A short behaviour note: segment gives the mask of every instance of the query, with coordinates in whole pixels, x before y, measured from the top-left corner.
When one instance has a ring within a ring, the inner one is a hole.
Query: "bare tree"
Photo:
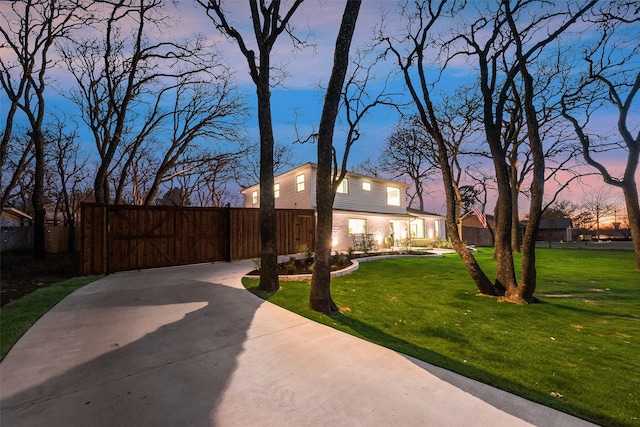
[[[13,133],[7,140],[7,145],[4,150],[1,169],[3,170],[1,181],[2,190],[0,206],[3,209],[16,194],[14,192],[19,186],[22,175],[26,170],[33,169],[33,139],[28,136],[26,130],[18,132],[13,131]],[[7,174],[8,170],[12,173],[8,176]]]
[[[566,9],[529,2],[517,2],[513,5],[507,1],[502,1],[488,25],[486,19],[480,18],[471,25],[469,34],[462,36],[469,47],[468,54],[475,58],[480,72],[480,86],[484,104],[483,119],[486,140],[489,146],[496,174],[498,197],[496,225],[496,257],[498,264],[496,282],[505,288],[505,299],[516,302],[532,302],[536,283],[535,256],[535,238],[541,215],[544,192],[545,159],[540,130],[540,122],[536,112],[535,82],[529,68],[542,54],[545,48],[556,40],[597,2],[593,0],[574,11],[570,7]],[[501,140],[501,131],[505,117],[505,109],[517,78],[521,79],[523,91],[522,106],[526,123],[526,135],[533,165],[531,178],[529,219],[523,240],[522,280],[519,285],[516,281],[511,242],[513,204],[505,148]],[[545,28],[545,35],[540,37],[540,28]],[[532,15],[532,7],[537,7],[536,13]],[[489,37],[484,36],[483,31],[488,31]]]
[[[11,136],[14,118],[18,109],[26,115],[30,127],[29,134],[34,148],[34,178],[32,196],[32,201],[34,216],[34,257],[45,258],[45,209],[44,191],[45,169],[45,142],[43,131],[46,115],[46,93],[48,72],[55,64],[53,50],[56,42],[69,36],[70,32],[89,21],[90,16],[79,1],[29,0],[20,2],[11,2],[11,8],[5,8],[1,14],[0,31],[2,38],[0,45],[6,51],[0,59],[0,81],[5,92],[10,100],[10,104],[0,147],[1,159],[3,163]]]
[[[237,184],[243,187],[248,187],[260,182],[260,148],[259,144],[254,144],[242,150],[244,157],[242,160],[242,167],[237,169],[234,174]],[[296,157],[291,144],[274,143],[274,175],[277,175],[292,167],[297,166],[300,162]]]
[[[480,292],[489,295],[500,295],[505,290],[495,286],[480,267],[473,255],[460,238],[458,227],[458,215],[460,203],[460,197],[450,159],[450,146],[447,142],[432,96],[433,83],[439,79],[439,72],[430,80],[427,58],[431,46],[436,43],[433,29],[436,24],[460,12],[461,6],[455,3],[449,5],[444,1],[433,2],[429,1],[417,1],[413,4],[403,3],[400,11],[401,17],[406,23],[406,31],[401,34],[390,36],[381,33],[379,37],[382,44],[386,46],[388,54],[396,64],[403,78],[412,100],[416,107],[421,124],[436,144],[437,158],[442,175],[446,204],[446,212],[445,223],[448,236],[454,248],[461,258]]]
[[[640,157],[640,132],[637,124],[632,123],[633,116],[632,111],[637,102],[640,89],[640,74],[638,67],[640,56],[640,47],[637,42],[637,31],[640,20],[640,10],[632,2],[614,1],[606,4],[596,16],[600,37],[597,43],[586,52],[584,59],[588,67],[576,88],[567,92],[563,98],[563,115],[571,123],[580,142],[583,156],[587,164],[597,170],[606,184],[620,188],[624,195],[628,219],[635,251],[636,270],[640,270],[640,205],[638,193],[638,184],[635,177]],[[591,123],[599,111],[607,111],[611,107],[617,114],[617,134],[612,142],[609,137],[598,142],[598,135],[602,135],[602,129],[591,129]],[[607,152],[615,151],[626,152],[626,163],[622,175],[616,175],[612,168],[607,166],[605,157]]]
[[[577,209],[577,215],[582,217],[583,225],[592,230],[595,229],[595,235],[596,239],[600,239],[601,222],[605,218],[613,215],[618,206],[618,205],[612,193],[603,187],[604,188],[599,188],[587,195]]]
[[[54,188],[50,189],[55,193],[56,203],[56,209],[62,212],[65,226],[68,227],[68,250],[71,252],[75,251],[76,221],[79,207],[77,200],[77,194],[83,184],[89,176],[87,169],[88,158],[81,156],[77,129],[67,130],[62,121],[58,120],[51,125],[46,133],[46,137],[49,141],[49,154],[54,182]]]
[[[542,206],[545,166],[535,101],[534,81],[529,70],[532,63],[536,62],[546,47],[553,42],[596,2],[591,2],[577,10],[560,8],[540,2],[517,1],[513,4],[504,1],[497,5],[487,2],[487,7],[482,9],[482,16],[468,22],[463,18],[450,41],[444,43],[436,39],[437,34],[433,29],[436,23],[442,24],[442,18],[456,14],[465,4],[428,1],[417,1],[410,5],[405,2],[402,6],[403,17],[407,20],[407,32],[394,38],[383,37],[391,54],[395,57],[420,116],[420,120],[437,144],[439,165],[442,171],[447,203],[447,231],[454,247],[460,255],[480,292],[492,295],[504,294],[506,300],[516,302],[532,302],[535,285],[535,271],[534,238]],[[444,47],[440,53],[448,63],[461,56],[475,62],[481,98],[482,124],[495,172],[498,194],[496,213],[495,253],[497,262],[496,281],[491,282],[456,233],[455,225],[456,196],[453,171],[448,161],[449,150],[437,108],[432,101],[433,87],[440,81],[444,69],[433,74],[430,82],[427,78],[428,68],[425,64],[431,42]],[[523,280],[521,285],[517,283],[511,243],[513,208],[507,154],[502,137],[506,107],[517,79],[521,79],[525,94],[522,105],[526,121],[527,141],[533,160],[529,230],[525,233],[526,251],[522,266]]]
[[[417,209],[424,211],[424,186],[437,172],[437,163],[434,164],[433,142],[429,141],[430,135],[425,132],[423,127],[411,119],[408,123],[399,125],[388,138],[386,143],[378,157],[378,164],[380,169],[389,176],[395,179],[406,177],[412,183],[413,193],[409,195],[411,205],[416,198],[418,203]]]
[[[278,289],[276,229],[274,190],[274,141],[271,106],[271,54],[277,39],[285,32],[291,36],[295,43],[302,42],[292,35],[289,22],[304,0],[295,0],[288,10],[281,10],[281,0],[274,0],[268,3],[264,0],[250,0],[251,18],[255,40],[258,48],[258,53],[249,48],[243,35],[229,22],[230,14],[224,10],[220,0],[198,0],[199,4],[204,7],[216,28],[234,41],[247,61],[250,75],[255,85],[258,103],[258,118],[260,134],[260,221],[261,249],[261,271],[259,289],[265,291],[274,291]]]
[[[235,187],[237,172],[243,170],[248,149],[243,150],[235,153],[210,154],[211,161],[195,170],[193,176],[180,175],[179,180],[184,181],[188,180],[190,185],[185,184],[183,187],[189,190],[192,199],[197,206],[205,206],[222,207],[226,205],[235,206],[242,206],[242,196],[236,191],[232,191]]]
[[[240,151],[237,142],[240,138],[237,123],[242,121],[244,110],[241,104],[241,99],[233,94],[232,88],[224,76],[215,84],[184,85],[177,88],[173,111],[171,112],[172,126],[169,142],[164,150],[164,154],[146,195],[145,204],[150,205],[155,198],[160,183],[174,177],[179,173],[186,173],[193,168],[206,161],[206,157],[194,155],[190,150],[199,139],[228,142],[232,152]]]
[[[475,176],[484,175],[480,171],[480,167],[473,159],[478,156],[486,157],[486,155],[478,145],[477,141],[481,128],[481,121],[480,112],[482,111],[480,98],[471,87],[463,86],[457,88],[452,95],[444,96],[437,108],[439,114],[435,119],[440,121],[439,125],[444,136],[442,143],[446,145],[446,152],[451,173],[453,192],[455,198],[454,211],[455,220],[458,225],[458,235],[462,240],[462,217],[465,212],[463,208],[465,197],[463,190],[464,183],[469,181],[476,182]],[[432,147],[434,157],[437,161],[439,153],[437,146]],[[482,207],[482,212],[485,212],[485,203]],[[483,182],[484,187],[489,184],[487,182]],[[484,195],[485,199],[487,195],[485,191]]]
[[[92,32],[60,47],[68,68],[75,78],[78,86],[70,93],[70,98],[81,108],[83,119],[92,133],[100,161],[93,184],[97,202],[104,203],[111,201],[110,180],[114,162],[119,163],[121,175],[116,179],[116,198],[120,197],[129,172],[141,149],[161,128],[165,121],[172,118],[173,110],[165,107],[167,99],[185,88],[215,79],[212,70],[216,70],[215,55],[210,46],[199,37],[181,42],[172,38],[169,29],[167,12],[162,0],[143,2],[132,0],[122,0],[117,2],[99,1],[103,18]]]

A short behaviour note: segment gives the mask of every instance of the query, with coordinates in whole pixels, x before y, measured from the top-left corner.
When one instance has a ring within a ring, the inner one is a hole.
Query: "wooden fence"
[[[13,227],[1,227],[1,234],[0,251],[21,250],[29,250],[33,249],[33,227],[11,226]]]
[[[199,208],[131,206],[125,205],[108,206],[97,204],[83,204],[82,209],[82,274],[102,274],[120,271],[208,262],[240,260],[259,257],[261,244],[259,224],[259,210],[248,208]],[[302,248],[315,249],[315,215],[313,210],[300,210],[278,209],[276,213],[277,227],[277,245],[279,254],[289,254],[299,252]]]
[[[16,251],[28,251],[33,250],[34,243],[33,238],[34,231],[33,226],[23,226],[19,227],[1,227],[0,234],[0,252],[15,250]],[[45,251],[48,253],[57,253],[80,250],[80,245],[79,230],[75,235],[75,247],[69,248],[69,227],[45,225]]]
[[[463,226],[462,231],[462,235],[464,243],[468,245],[482,246],[489,247],[493,246],[493,241],[491,233],[488,229],[484,228]]]

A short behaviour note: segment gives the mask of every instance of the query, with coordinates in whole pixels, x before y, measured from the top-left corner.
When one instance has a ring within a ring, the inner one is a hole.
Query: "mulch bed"
[[[46,260],[34,260],[31,252],[5,252],[0,255],[0,307],[42,287],[80,275],[79,253],[69,253],[47,254]]]

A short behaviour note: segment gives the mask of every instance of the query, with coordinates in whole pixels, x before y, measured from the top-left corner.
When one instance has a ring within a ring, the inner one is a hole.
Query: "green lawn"
[[[4,306],[0,312],[0,360],[3,359],[8,352],[22,335],[42,316],[61,300],[69,294],[79,288],[99,278],[101,276],[86,276],[71,279],[44,287]]]
[[[493,298],[476,296],[475,288],[456,254],[442,258],[394,259],[361,263],[359,271],[332,280],[332,296],[344,312],[329,317],[307,309],[309,286],[307,282],[282,282],[282,289],[267,298],[272,302],[322,323],[516,394],[602,425],[640,425],[640,273],[634,271],[634,257],[631,251],[602,251],[538,249],[538,295],[543,303],[526,306],[499,302]],[[481,249],[476,257],[489,274],[495,267],[491,249]],[[245,281],[247,287],[256,286],[256,282]]]

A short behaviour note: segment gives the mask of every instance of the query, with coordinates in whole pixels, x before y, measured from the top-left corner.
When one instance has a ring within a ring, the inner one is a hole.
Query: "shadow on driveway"
[[[186,268],[152,270],[112,275],[91,284],[68,297],[42,318],[16,345],[1,364],[2,385],[1,418],[3,425],[56,425],[73,426],[102,425],[212,425],[213,413],[236,367],[236,359],[242,351],[253,316],[262,301],[257,298],[247,298],[246,291],[227,286],[211,285],[211,266],[190,266]],[[217,265],[216,274],[231,267]]]

